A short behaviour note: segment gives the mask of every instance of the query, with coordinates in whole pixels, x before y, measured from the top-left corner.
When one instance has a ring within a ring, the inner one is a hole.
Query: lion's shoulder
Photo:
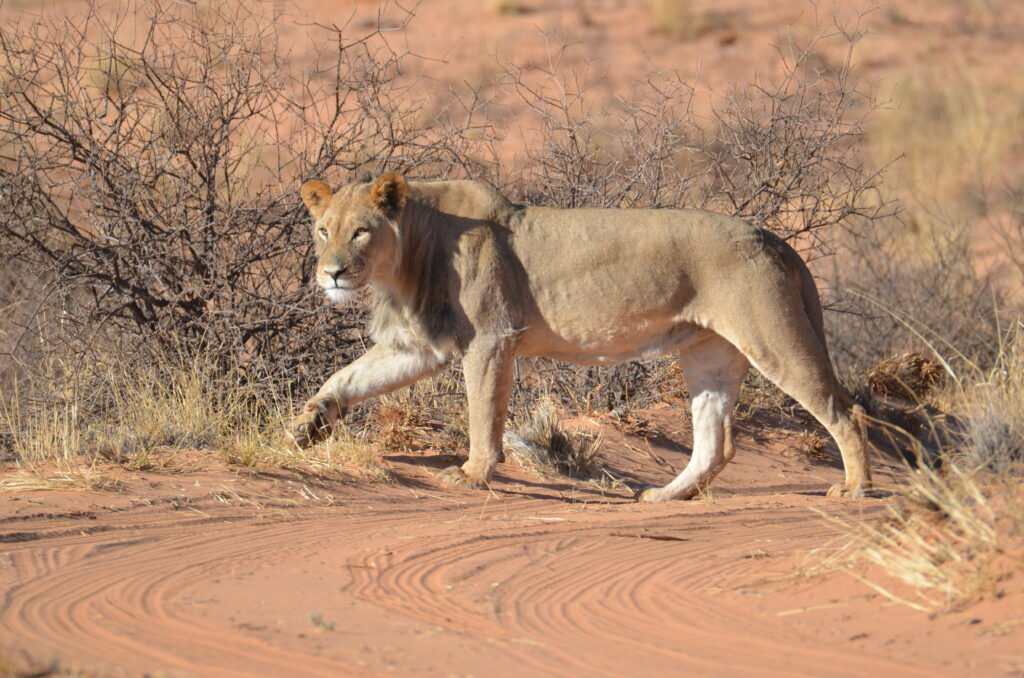
[[[471,180],[451,180],[447,181],[420,181],[410,183],[410,198],[426,203],[437,212],[431,218],[444,220],[446,218],[465,218],[503,223],[507,221],[512,213],[519,207],[506,198],[503,194],[488,184]]]

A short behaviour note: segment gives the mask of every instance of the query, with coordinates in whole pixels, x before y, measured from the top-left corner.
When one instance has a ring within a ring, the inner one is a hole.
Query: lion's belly
[[[744,260],[736,255],[734,242],[751,232],[749,226],[717,214],[671,210],[553,210],[529,208],[514,233],[513,246],[530,297],[520,337],[520,350],[525,355],[541,355],[575,362],[603,364],[655,357],[679,348],[715,324],[709,299],[722,296],[714,291],[733,288],[731,279],[743,280]]]
[[[584,364],[614,364],[637,359],[654,359],[671,351],[680,349],[707,331],[698,325],[669,315],[640,317],[634,314],[625,314],[616,318],[599,315],[594,316],[540,320],[525,328],[521,336],[519,352],[524,355],[540,356]]]
[[[683,348],[707,331],[695,325],[681,325],[666,333],[646,334],[640,337],[610,337],[605,333],[583,334],[573,337],[550,336],[547,341],[527,341],[522,343],[520,351],[523,355],[546,357],[580,364],[607,365],[634,360],[657,358],[669,352]]]
[[[610,264],[578,270],[550,268],[534,276],[532,289],[533,313],[521,338],[523,353],[591,364],[610,364],[636,359],[652,359],[675,349],[701,330],[691,308],[694,295],[688,279],[682,270],[656,270],[638,264],[631,266]]]

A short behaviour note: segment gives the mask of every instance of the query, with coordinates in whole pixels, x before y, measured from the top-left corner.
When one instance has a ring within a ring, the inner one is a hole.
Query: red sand
[[[114,675],[234,676],[447,675],[1001,676],[1024,664],[1024,633],[1018,596],[932,618],[890,602],[844,572],[807,580],[790,576],[814,549],[843,544],[842,530],[815,511],[869,520],[882,514],[886,500],[828,500],[823,490],[842,473],[833,465],[809,464],[778,431],[767,439],[741,435],[738,459],[716,480],[710,501],[638,506],[625,489],[608,492],[537,479],[505,465],[489,494],[440,486],[428,471],[452,460],[432,455],[388,458],[401,482],[394,486],[322,481],[287,473],[266,477],[220,470],[167,475],[123,473],[120,494],[43,491],[0,495],[0,575],[2,644],[11,654]],[[603,458],[613,472],[636,484],[666,481],[673,473],[639,452],[648,444],[605,427]],[[649,449],[676,469],[686,463],[688,435],[675,410],[664,407],[647,413],[662,434]],[[892,478],[894,465],[881,463],[881,482]]]

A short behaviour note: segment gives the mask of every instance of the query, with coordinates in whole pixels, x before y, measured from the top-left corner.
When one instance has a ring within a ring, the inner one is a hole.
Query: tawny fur
[[[437,372],[452,360],[461,357],[467,382],[470,441],[469,461],[442,473],[444,480],[473,487],[487,486],[502,455],[501,443],[516,356],[543,356],[584,364],[609,364],[678,351],[693,401],[694,452],[688,467],[668,485],[640,492],[639,500],[656,501],[691,497],[701,492],[732,457],[731,414],[743,377],[751,364],[813,414],[838,441],[847,477],[828,494],[861,496],[871,483],[862,413],[838,384],[827,352],[818,295],[809,272],[797,254],[775,235],[731,217],[700,210],[562,210],[513,204],[491,188],[473,181],[409,182],[398,174],[386,174],[372,183],[351,184],[334,193],[320,181],[306,182],[300,193],[314,220],[313,232],[318,251],[317,279],[332,299],[346,302],[354,291],[368,285],[375,291],[370,351],[331,377],[291,425],[290,431],[299,445],[307,445],[327,435],[344,409],[364,399],[400,388]]]

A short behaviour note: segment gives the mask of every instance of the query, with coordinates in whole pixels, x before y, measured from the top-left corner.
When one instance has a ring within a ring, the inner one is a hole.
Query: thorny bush
[[[835,229],[858,227],[891,214],[892,206],[877,197],[878,173],[862,164],[857,151],[864,123],[875,103],[857,91],[848,60],[832,68],[817,56],[823,41],[854,38],[838,30],[780,50],[779,74],[725,94],[711,118],[696,115],[693,90],[675,74],[663,73],[612,104],[598,105],[589,94],[590,74],[562,61],[569,47],[552,47],[548,67],[536,75],[509,63],[504,77],[441,105],[416,99],[402,73],[409,54],[394,50],[384,38],[384,8],[375,29],[304,27],[318,44],[313,61],[290,58],[282,46],[283,20],[234,2],[220,6],[156,2],[137,12],[91,8],[81,17],[18,19],[0,27],[0,243],[8,260],[12,297],[0,302],[0,348],[22,379],[44,372],[50,393],[31,392],[43,400],[87,391],[106,363],[215,347],[226,381],[303,393],[364,349],[362,307],[333,311],[313,289],[311,237],[295,190],[303,178],[318,177],[345,184],[360,170],[394,170],[429,178],[468,177],[490,182],[514,199],[562,207],[701,207],[727,212],[778,232],[809,259],[826,255]],[[663,392],[664,362],[605,368],[574,368],[526,360],[513,406],[521,411],[545,391],[577,409],[640,405]],[[494,160],[503,135],[488,115],[507,106],[526,109],[536,122],[521,162],[503,165]],[[111,406],[100,388],[85,409]]]
[[[343,180],[358,168],[391,169],[445,176],[458,166],[460,132],[439,119],[429,132],[423,130],[416,104],[405,100],[398,76],[403,55],[389,49],[376,30],[355,40],[336,30],[315,32],[321,57],[303,70],[289,63],[274,19],[236,5],[145,3],[145,14],[108,14],[93,5],[84,17],[25,20],[0,27],[0,137],[4,143],[0,165],[0,239],[9,258],[39,275],[43,293],[32,300],[28,280],[23,284],[25,313],[11,313],[10,356],[29,368],[31,355],[60,353],[67,372],[80,372],[96,361],[97,349],[114,350],[121,361],[138,349],[176,351],[183,346],[220,346],[226,366],[244,358],[276,383],[313,381],[360,350],[361,314],[333,312],[311,286],[313,272],[308,220],[295,191],[303,176],[336,176]]]

